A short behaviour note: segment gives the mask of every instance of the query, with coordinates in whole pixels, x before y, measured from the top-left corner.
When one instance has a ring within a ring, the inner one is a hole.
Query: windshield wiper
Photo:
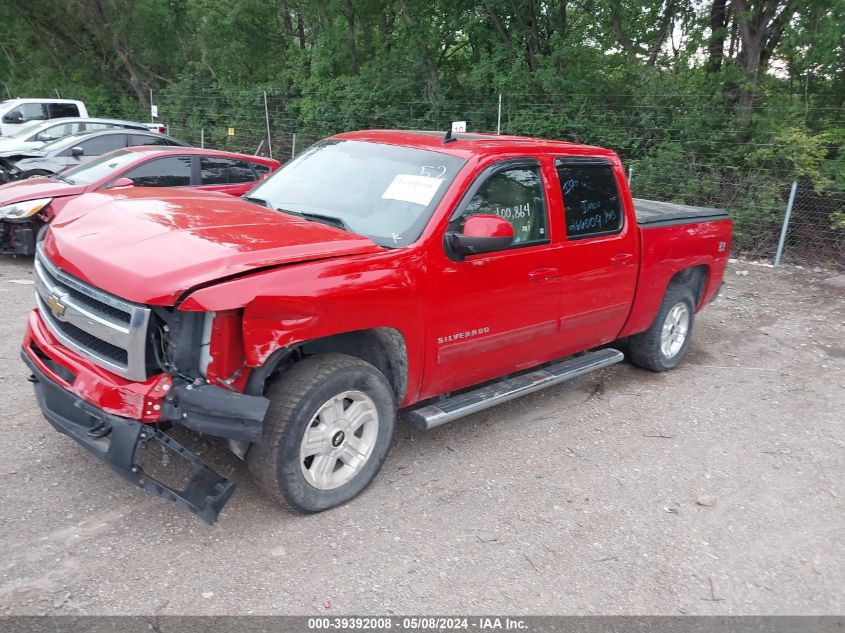
[[[342,219],[338,217],[314,212],[304,212],[294,211],[277,206],[276,211],[282,212],[309,220],[319,222],[340,228],[343,230],[354,233]]]
[[[77,184],[72,180],[59,174],[53,174],[48,177],[52,180],[64,182],[72,185]]]
[[[248,201],[267,207],[267,201],[263,199],[257,197],[249,196],[243,196],[242,199]]]
[[[315,221],[322,222],[342,229],[351,232],[348,226],[341,218],[334,216],[310,212],[302,212],[298,214],[307,219],[311,219]]]

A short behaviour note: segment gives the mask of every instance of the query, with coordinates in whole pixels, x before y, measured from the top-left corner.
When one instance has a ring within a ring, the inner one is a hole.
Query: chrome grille
[[[34,264],[35,274],[36,300],[42,319],[57,339],[74,351],[112,372],[128,379],[141,381],[147,378],[146,365],[147,333],[151,310],[144,305],[130,302],[93,287],[62,271],[47,258],[39,244]]]

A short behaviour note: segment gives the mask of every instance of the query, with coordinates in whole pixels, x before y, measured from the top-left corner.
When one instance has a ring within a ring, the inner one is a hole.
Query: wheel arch
[[[384,374],[391,386],[397,403],[401,403],[404,399],[408,388],[408,356],[405,338],[398,329],[387,327],[376,328],[340,333],[297,343],[277,350],[270,355],[262,366],[252,371],[244,391],[253,395],[263,394],[268,380],[279,371],[305,357],[326,353],[339,353],[358,358],[371,364]]]
[[[710,266],[706,264],[701,264],[680,270],[671,278],[667,287],[666,292],[673,285],[686,285],[690,287],[695,298],[696,304],[696,311],[700,310],[708,280],[710,276]]]

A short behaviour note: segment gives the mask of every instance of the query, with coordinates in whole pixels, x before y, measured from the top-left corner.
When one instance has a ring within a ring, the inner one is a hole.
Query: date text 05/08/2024
[[[437,631],[448,630],[525,630],[527,626],[525,621],[519,618],[501,617],[439,617],[435,616],[425,617],[358,617],[308,618],[308,630],[389,630],[393,629],[410,631],[431,630]]]

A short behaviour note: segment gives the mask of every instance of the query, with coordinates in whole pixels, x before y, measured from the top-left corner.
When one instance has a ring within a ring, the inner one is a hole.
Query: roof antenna
[[[442,144],[447,144],[451,142],[457,141],[458,139],[452,135],[452,132],[451,127],[446,133],[442,140]]]

